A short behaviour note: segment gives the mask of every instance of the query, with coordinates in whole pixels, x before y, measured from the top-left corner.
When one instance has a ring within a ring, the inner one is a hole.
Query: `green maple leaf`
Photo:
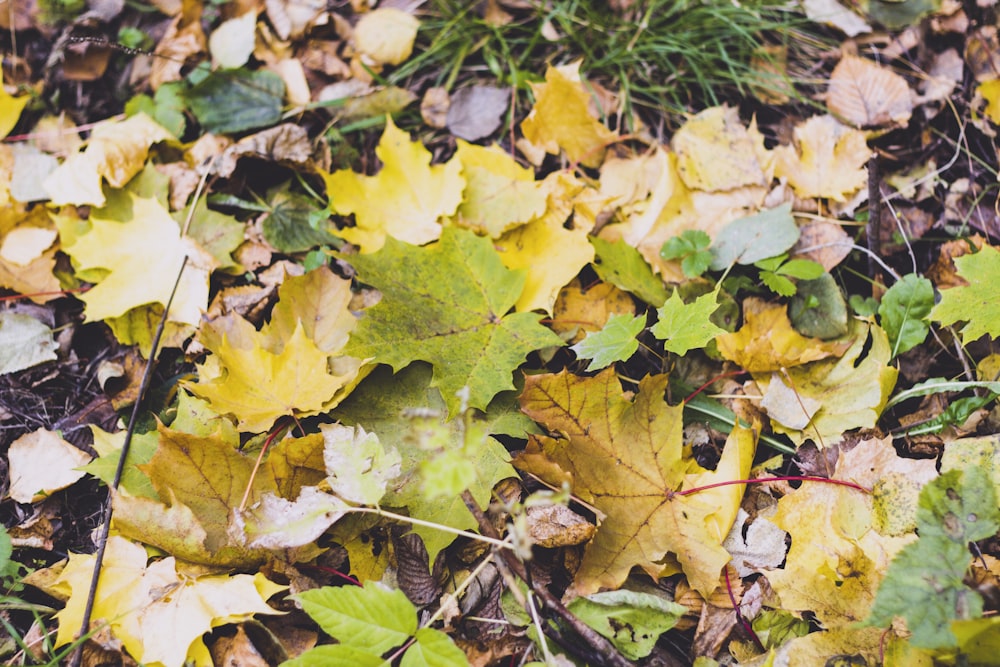
[[[930,313],[930,319],[946,325],[965,320],[965,325],[960,331],[963,344],[968,344],[987,334],[992,338],[1000,337],[1000,252],[990,246],[984,246],[978,253],[954,258],[958,274],[970,284],[941,291],[941,300]]]
[[[657,310],[659,320],[650,330],[655,337],[665,341],[664,346],[666,350],[679,355],[685,355],[689,350],[703,348],[717,336],[726,331],[711,322],[709,318],[718,308],[717,298],[719,290],[718,285],[713,292],[700,296],[692,304],[684,304],[676,290],[662,307]]]
[[[604,327],[599,331],[589,333],[584,340],[571,347],[579,359],[592,359],[586,370],[591,371],[602,369],[617,361],[624,361],[630,358],[638,348],[637,336],[645,327],[645,317],[616,314],[610,317]]]
[[[356,268],[361,280],[381,290],[383,300],[365,312],[348,345],[347,353],[391,365],[396,372],[416,360],[429,361],[434,367],[432,386],[439,387],[452,417],[459,411],[460,401],[455,392],[469,386],[468,406],[483,409],[498,392],[513,388],[512,373],[531,351],[563,343],[554,333],[538,323],[541,316],[531,312],[507,314],[524,289],[525,273],[505,268],[490,240],[458,228],[445,228],[439,242],[422,248],[389,238],[378,253],[347,258]]]

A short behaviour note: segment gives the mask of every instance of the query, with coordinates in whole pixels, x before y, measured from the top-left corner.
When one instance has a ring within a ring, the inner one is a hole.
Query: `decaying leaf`
[[[909,86],[903,78],[894,72],[867,59],[848,55],[841,59],[832,72],[826,97],[827,106],[833,114],[857,127],[904,126],[910,117],[913,105]]]
[[[521,398],[522,410],[558,436],[530,436],[528,447],[515,461],[517,467],[554,484],[570,481],[574,492],[604,514],[594,540],[588,544],[573,589],[582,596],[604,587],[618,588],[634,565],[641,567],[655,577],[662,569],[661,559],[674,552],[693,586],[706,596],[718,585],[721,569],[730,558],[721,545],[735,518],[743,488],[733,486],[683,496],[671,493],[708,483],[713,479],[748,473],[753,454],[753,438],[749,431],[735,429],[716,472],[699,471],[699,466],[683,455],[681,408],[668,406],[662,398],[667,376],[651,376],[642,380],[634,401],[625,396],[614,373],[609,369],[590,379],[567,374],[528,376]]]

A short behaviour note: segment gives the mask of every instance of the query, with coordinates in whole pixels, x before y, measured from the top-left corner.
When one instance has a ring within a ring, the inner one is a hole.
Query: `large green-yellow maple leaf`
[[[428,361],[435,367],[432,385],[439,388],[452,416],[458,412],[461,402],[456,393],[464,387],[469,387],[468,406],[483,409],[498,392],[513,388],[512,373],[531,351],[563,343],[554,333],[540,324],[538,313],[508,313],[525,287],[525,273],[505,268],[491,242],[468,231],[446,227],[439,242],[423,249],[389,238],[379,253],[346,258],[356,267],[359,279],[380,289],[383,300],[365,312],[345,351],[350,355],[391,365],[397,371],[416,360]]]
[[[750,429],[734,429],[718,470],[707,472],[684,454],[682,406],[670,406],[663,400],[667,376],[644,377],[633,401],[624,394],[616,374],[609,368],[593,378],[582,378],[566,372],[528,377],[521,398],[522,410],[557,436],[532,436],[524,453],[515,460],[515,466],[555,485],[569,480],[575,493],[605,515],[593,540],[587,545],[573,588],[581,595],[622,585],[633,566],[640,566],[653,577],[659,576],[667,553],[674,553],[693,587],[707,597],[718,585],[721,571],[730,556],[721,546],[735,518],[743,488],[737,484],[677,496],[675,492],[730,479],[741,479],[748,473],[756,443]]]
[[[250,619],[255,614],[280,614],[265,603],[268,598],[286,588],[272,583],[261,574],[249,575],[191,577],[177,572],[175,559],[171,557],[147,565],[146,549],[119,536],[111,536],[108,541],[92,614],[92,628],[96,629],[104,622],[109,622],[112,633],[135,660],[149,666],[180,667],[185,664],[212,665],[212,659],[201,637],[214,627]],[[56,646],[69,643],[80,628],[95,561],[95,555],[71,554],[68,562],[55,583],[56,589],[68,594],[66,606],[56,615],[59,621]]]
[[[338,234],[367,253],[378,251],[389,237],[419,245],[436,240],[441,234],[440,218],[453,215],[461,202],[465,181],[460,160],[454,158],[446,163],[430,166],[431,153],[418,142],[411,142],[408,134],[395,126],[387,116],[386,127],[375,153],[383,163],[383,169],[375,176],[360,175],[348,169],[324,175],[332,208],[341,215],[354,214],[356,226],[341,229]]]
[[[150,304],[166,305],[185,256],[189,258],[170,309],[168,320],[197,326],[208,301],[210,272],[214,265],[214,259],[191,240],[182,237],[180,228],[167,211],[156,199],[131,195],[132,215],[128,220],[106,219],[95,212],[89,220],[89,231],[74,235],[65,227],[73,221],[57,220],[64,240],[63,249],[71,258],[78,272],[88,272],[87,279],[101,274],[98,284],[79,296],[86,304],[85,314],[88,322],[123,316],[131,309]]]

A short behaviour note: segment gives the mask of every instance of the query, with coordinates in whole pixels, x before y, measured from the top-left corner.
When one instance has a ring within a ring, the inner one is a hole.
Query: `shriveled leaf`
[[[356,226],[341,229],[338,234],[361,249],[366,254],[382,249],[387,237],[417,245],[426,244],[441,236],[440,219],[454,214],[461,202],[466,182],[462,174],[462,162],[454,157],[445,164],[430,165],[431,153],[418,142],[411,142],[407,133],[397,128],[387,116],[386,127],[375,152],[384,165],[376,176],[359,175],[349,169],[322,175],[326,183],[331,206],[340,215],[354,214]]]
[[[548,67],[544,84],[531,84],[536,101],[529,115],[520,126],[526,139],[551,154],[558,155],[562,150],[570,160],[591,167],[598,167],[603,160],[606,146],[614,139],[615,134],[606,128],[589,110],[590,94],[583,85],[579,72],[580,62],[560,67]]]
[[[979,252],[954,258],[959,276],[969,284],[942,290],[940,302],[930,312],[929,319],[948,325],[963,321],[967,323],[959,330],[964,344],[968,344],[985,335],[995,338],[1000,337],[1000,272],[1000,253],[992,246],[984,245]]]
[[[517,467],[556,485],[570,480],[574,492],[604,515],[595,537],[587,546],[574,583],[574,592],[585,595],[604,587],[618,588],[635,565],[656,577],[662,569],[661,560],[669,553],[675,553],[693,587],[707,596],[718,585],[721,569],[730,557],[720,545],[731,526],[743,490],[737,486],[725,489],[726,498],[698,493],[683,496],[670,494],[687,486],[686,473],[699,468],[683,454],[681,406],[671,407],[663,399],[667,376],[644,377],[634,400],[625,397],[615,374],[609,369],[590,379],[567,374],[528,376],[521,398],[522,410],[557,436],[531,436],[526,451],[516,459]],[[732,474],[726,465],[723,475]]]
[[[172,139],[172,134],[141,112],[123,121],[104,121],[94,128],[83,153],[72,153],[61,166],[46,178],[44,185],[53,205],[83,205],[104,206],[105,196],[101,186],[104,179],[111,187],[120,188],[143,169],[151,146],[155,143]]]
[[[784,204],[776,208],[767,210],[729,223],[718,233],[712,247],[711,269],[722,270],[734,263],[751,264],[760,260],[781,255],[795,244],[799,237],[799,231],[791,214],[791,204]]]
[[[11,443],[7,454],[9,469],[9,486],[8,493],[13,500],[22,503],[29,503],[42,500],[51,493],[69,486],[85,475],[80,468],[90,461],[92,456],[63,439],[58,432],[40,429],[21,436]]]
[[[330,494],[320,491],[315,487],[304,487],[293,502],[273,494],[265,494],[258,503],[241,512],[236,511],[234,516],[235,526],[231,531],[244,538],[249,548],[277,551],[301,546],[315,542],[331,525],[345,515],[349,507],[345,502]]]
[[[570,348],[575,352],[578,358],[591,360],[586,371],[600,370],[617,361],[627,361],[638,349],[638,335],[645,327],[645,316],[612,315],[601,331],[588,334],[586,338]]]
[[[748,525],[749,514],[740,507],[730,533],[723,545],[733,558],[732,563],[740,577],[746,577],[754,573],[772,569],[784,562],[787,550],[786,541],[788,534],[763,515],[759,515]]]
[[[540,316],[533,313],[506,314],[522,293],[525,274],[505,269],[491,243],[463,229],[446,228],[439,243],[422,249],[388,238],[385,247],[376,254],[350,257],[361,280],[380,289],[384,298],[365,312],[346,350],[350,353],[391,365],[397,371],[417,359],[434,364],[434,386],[439,387],[452,416],[460,406],[456,392],[466,385],[470,388],[469,405],[482,410],[498,392],[513,388],[511,374],[529,352],[550,345],[562,344],[556,335],[538,323]]]
[[[821,197],[840,202],[844,201],[864,186],[867,180],[866,164],[870,156],[864,133],[841,124],[831,116],[816,116],[795,127],[793,146],[779,146],[774,150],[776,176],[785,177],[800,198]]]
[[[710,321],[710,317],[720,307],[717,301],[719,290],[718,286],[714,291],[697,297],[692,303],[686,304],[680,299],[679,291],[675,290],[671,296],[657,312],[658,320],[650,329],[651,333],[659,339],[664,340],[664,349],[682,356],[691,350],[703,348],[725,331]]]

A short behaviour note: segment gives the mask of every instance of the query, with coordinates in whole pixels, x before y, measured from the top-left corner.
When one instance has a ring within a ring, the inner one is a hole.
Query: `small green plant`
[[[396,658],[401,658],[404,665],[426,664],[441,667],[464,667],[469,665],[465,655],[444,632],[428,627],[419,627],[416,608],[401,590],[386,588],[370,580],[362,586],[326,587],[304,592],[296,597],[308,615],[329,635],[340,643],[315,647],[292,660],[284,662],[282,667],[308,667],[337,664],[351,664],[366,667],[394,663]],[[382,658],[390,650],[392,657]]]
[[[698,277],[708,269],[712,261],[712,254],[708,249],[711,243],[711,239],[707,233],[701,230],[692,230],[687,230],[667,241],[660,250],[660,256],[666,260],[680,260],[682,270],[687,277],[692,278]]]
[[[793,279],[800,280],[812,280],[820,277],[824,272],[823,266],[813,261],[801,259],[788,259],[788,254],[784,254],[755,262],[754,266],[760,270],[759,276],[761,281],[766,287],[779,296],[790,297],[796,294],[797,288]]]

